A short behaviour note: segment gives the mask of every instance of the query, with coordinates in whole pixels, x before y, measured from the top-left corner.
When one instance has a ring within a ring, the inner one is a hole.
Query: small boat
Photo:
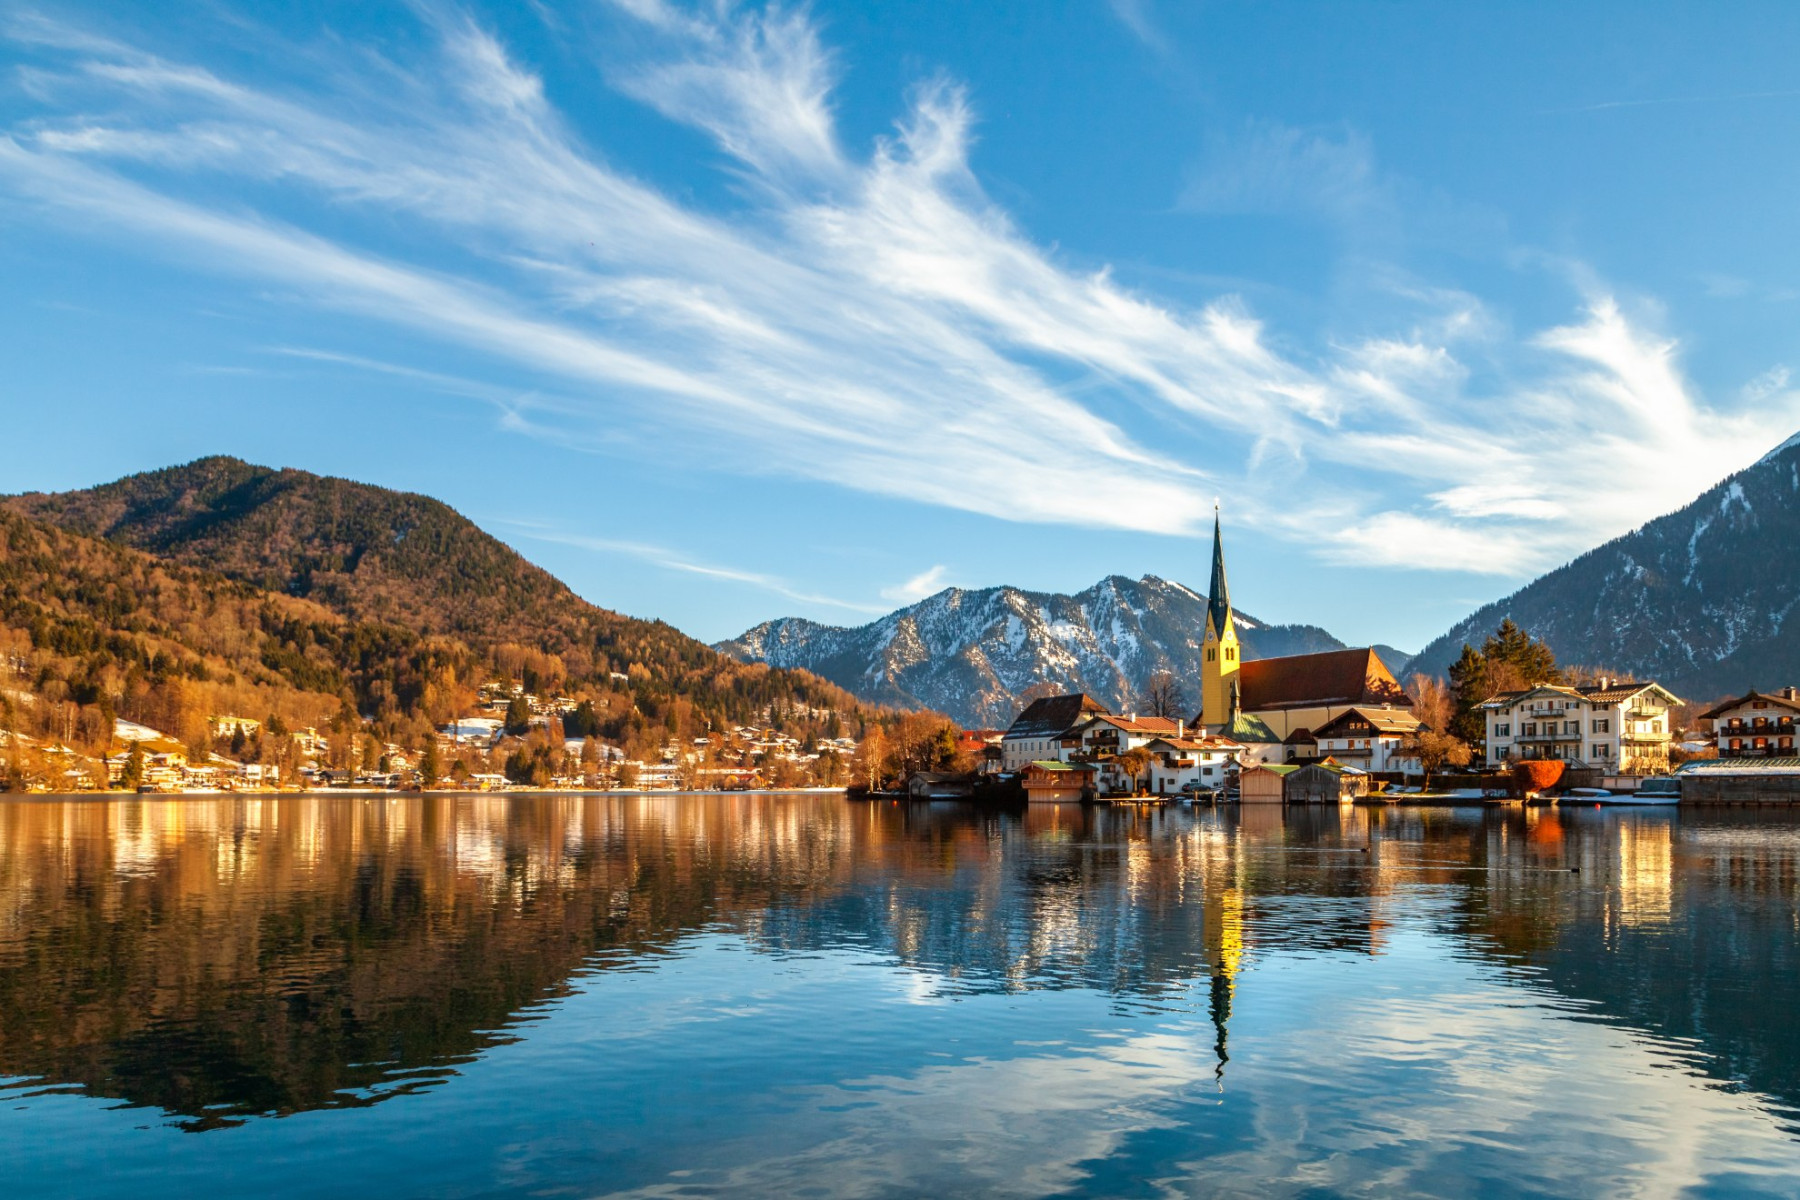
[[[1645,779],[1644,785],[1634,792],[1615,793],[1606,789],[1588,788],[1569,789],[1563,795],[1562,804],[1591,804],[1605,806],[1663,806],[1679,804],[1680,796],[1678,781],[1665,778]]]

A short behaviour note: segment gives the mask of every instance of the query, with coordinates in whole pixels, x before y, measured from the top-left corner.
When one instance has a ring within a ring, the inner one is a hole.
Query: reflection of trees
[[[1004,817],[961,809],[846,804],[837,798],[519,799],[417,797],[21,804],[0,814],[0,1073],[47,1079],[179,1113],[196,1129],[264,1113],[367,1104],[433,1084],[498,1041],[526,1009],[564,993],[577,970],[629,962],[704,927],[730,927],[770,950],[861,947],[941,977],[946,986],[980,991],[1075,986],[1149,998],[1213,978],[1210,1004],[1222,1020],[1246,948],[1267,943],[1364,950],[1371,946],[1366,900],[1324,922],[1290,924],[1258,907],[1305,889],[1356,892],[1355,874],[1289,879],[1279,856],[1245,852],[1259,837],[1225,820],[1075,809]]]
[[[1800,911],[1800,832],[1788,814],[1724,810],[1702,814],[1569,812],[1516,830],[1526,836],[1489,840],[1484,850],[1488,860],[1511,868],[1522,861],[1556,861],[1562,872],[1531,880],[1520,873],[1468,898],[1468,931],[1506,960],[1523,964],[1557,992],[1590,1004],[1592,1013],[1695,1047],[1696,1068],[1772,1096],[1789,1109],[1800,1109],[1800,1038],[1784,1008],[1800,985],[1800,937],[1796,937],[1796,913]]]
[[[1021,813],[749,795],[689,799],[323,798],[0,805],[0,1074],[31,1076],[166,1109],[200,1128],[260,1113],[367,1104],[433,1084],[499,1041],[530,1008],[563,994],[578,971],[633,963],[705,928],[726,928],[771,953],[851,949],[885,956],[949,993],[1095,988],[1129,1002],[1211,1013],[1222,1067],[1239,972],[1268,952],[1379,954],[1394,914],[1442,913],[1439,928],[1607,1016],[1700,1046],[1710,1071],[1800,1103],[1800,1049],[1777,1003],[1800,979],[1793,915],[1800,890],[1800,837],[1783,818],[1531,811],[1319,810],[1229,813],[1040,806]]]

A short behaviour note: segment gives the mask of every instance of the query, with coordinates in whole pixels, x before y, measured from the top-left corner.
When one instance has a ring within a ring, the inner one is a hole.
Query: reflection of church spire
[[[1210,982],[1210,1013],[1216,1034],[1214,1048],[1218,1061],[1215,1071],[1215,1078],[1222,1082],[1225,1064],[1230,1060],[1227,1050],[1227,1024],[1230,1016],[1234,985],[1234,981],[1221,970],[1215,969]]]
[[[1223,889],[1210,905],[1205,934],[1213,959],[1209,989],[1209,1012],[1215,1031],[1214,1048],[1218,1061],[1214,1077],[1222,1083],[1225,1064],[1229,1061],[1227,1046],[1227,1028],[1235,992],[1235,982],[1243,952],[1243,893],[1238,887]]]

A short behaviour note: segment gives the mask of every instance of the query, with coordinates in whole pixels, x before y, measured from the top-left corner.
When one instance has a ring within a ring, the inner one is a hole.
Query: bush
[[[1525,796],[1534,792],[1541,793],[1555,787],[1564,775],[1566,764],[1560,760],[1522,760],[1513,764],[1512,775],[1516,795]]]

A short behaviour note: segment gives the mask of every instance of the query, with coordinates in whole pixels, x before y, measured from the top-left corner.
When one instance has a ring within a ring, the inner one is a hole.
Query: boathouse
[[[1692,761],[1679,768],[1674,777],[1680,780],[1681,804],[1761,804],[1800,805],[1800,757],[1777,757],[1758,759],[1716,759]]]
[[[1367,794],[1369,786],[1368,773],[1327,760],[1298,767],[1285,776],[1283,789],[1285,802],[1289,804],[1336,804],[1357,799]]]
[[[1096,768],[1091,765],[1067,763],[1055,760],[1028,762],[1020,773],[1020,781],[1029,803],[1054,802],[1076,802],[1094,797]]]
[[[1239,799],[1241,804],[1282,804],[1285,799],[1285,779],[1300,768],[1288,764],[1276,764],[1270,763],[1243,768],[1239,776]]]

